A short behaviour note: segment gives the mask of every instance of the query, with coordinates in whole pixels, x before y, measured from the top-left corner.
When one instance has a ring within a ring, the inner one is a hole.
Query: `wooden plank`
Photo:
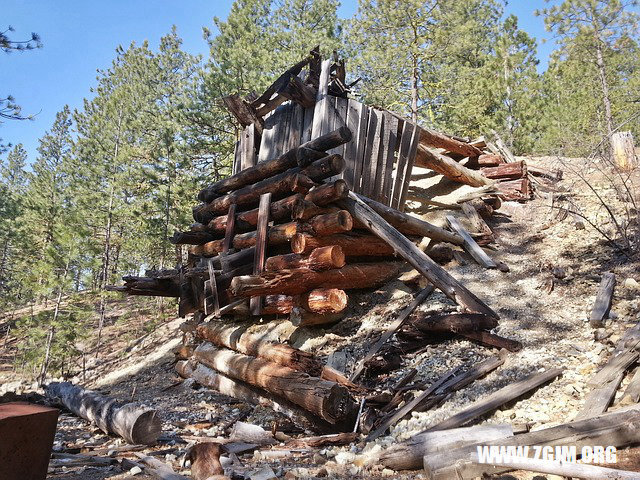
[[[628,396],[633,402],[637,403],[640,399],[640,366],[635,371],[631,380],[627,387],[623,396],[624,397]]]
[[[271,153],[274,151],[275,131],[277,129],[279,113],[277,109],[264,118],[264,123],[265,122],[259,151],[257,161],[258,163],[274,158]]]
[[[609,360],[606,365],[587,381],[587,385],[598,387],[611,381],[618,376],[619,373],[623,372],[637,361],[640,354],[635,349],[633,345],[630,349],[613,356]]]
[[[602,327],[604,320],[608,314],[610,309],[615,286],[616,280],[615,273],[607,272],[603,274],[599,289],[593,309],[590,316],[590,323],[591,327],[596,328]]]
[[[374,440],[384,433],[387,429],[410,412],[429,396],[439,387],[455,374],[460,367],[455,367],[447,372],[437,380],[427,389],[419,395],[399,409],[391,415],[385,418],[381,425],[368,435],[365,441],[369,442]]]
[[[622,371],[617,374],[615,378],[604,384],[591,390],[586,396],[583,408],[574,419],[577,420],[594,417],[607,411],[624,376],[624,371]]]
[[[257,162],[256,147],[256,133],[255,126],[252,124],[245,128],[243,135],[244,135],[242,143],[243,147],[241,155],[241,170],[254,166]]]
[[[560,368],[554,368],[541,373],[536,373],[528,376],[497,391],[485,398],[475,402],[469,407],[426,430],[431,431],[440,430],[459,427],[479,417],[496,409],[502,405],[517,398],[534,389],[554,379],[564,371]]]
[[[366,111],[366,107],[362,103],[349,99],[347,105],[347,119],[346,117],[347,126],[352,133],[352,140],[345,145],[344,153],[345,169],[343,173],[343,178],[351,190],[353,187],[356,161],[358,157],[358,150],[359,146],[364,147],[363,138],[361,132],[364,122],[365,135],[366,137],[366,116],[363,117],[363,111]]]
[[[468,253],[482,266],[485,268],[497,268],[497,264],[487,255],[466,230],[462,226],[456,218],[450,215],[446,215],[447,222],[453,230],[461,236],[464,240],[463,246]]]
[[[208,289],[209,296],[205,296],[205,315],[212,315],[218,316],[220,313],[220,307],[217,289],[214,261],[212,259],[208,259],[207,264],[209,279],[205,283],[205,293]]]
[[[402,327],[411,314],[420,304],[424,302],[429,295],[433,292],[434,288],[429,285],[417,294],[414,300],[403,310],[395,321],[391,323],[387,329],[359,362],[350,377],[350,381],[354,382],[357,379],[364,369],[366,363],[375,356],[388,339]]]
[[[363,159],[365,154],[368,136],[369,118],[369,108],[359,102],[351,101],[357,104],[355,111],[360,115],[358,119],[357,144],[353,162],[354,166],[353,181],[349,188],[357,192],[361,192],[362,186],[362,177]],[[355,131],[351,132],[356,135]]]
[[[411,178],[411,175],[415,160],[417,156],[417,151],[419,143],[419,128],[415,127],[411,141],[409,151],[405,173],[403,180],[402,188],[398,206],[398,210],[403,211],[405,206],[408,194],[408,190]]]
[[[240,139],[235,143],[234,154],[234,159],[232,167],[232,175],[234,175],[240,171],[241,167],[241,162],[242,152],[241,154],[243,148],[242,143],[243,134],[241,133]]]
[[[412,242],[401,234],[370,207],[354,192],[349,192],[349,198],[341,202],[344,208],[348,210],[354,218],[364,223],[368,229],[391,246],[401,256],[447,296],[473,313],[483,313],[495,318],[499,318],[497,314],[430,258]]]
[[[404,122],[402,133],[400,139],[400,146],[398,154],[398,159],[394,184],[392,191],[392,198],[390,206],[395,209],[400,209],[400,201],[405,180],[407,177],[407,170],[409,154],[412,141],[414,138],[415,126],[410,122]]]
[[[385,125],[386,147],[383,153],[383,171],[379,173],[381,178],[380,193],[380,202],[390,207],[391,201],[392,177],[395,160],[395,154],[397,142],[398,130],[398,119],[394,116],[385,111],[384,113],[385,119]]]
[[[380,111],[372,108],[369,108],[369,121],[367,137],[367,143],[363,159],[361,173],[362,179],[362,183],[360,191],[355,193],[361,193],[370,198],[375,197],[372,193],[374,187],[376,171],[378,163],[378,159],[380,152],[380,143],[383,121],[383,117]]]
[[[266,252],[269,217],[271,193],[261,194],[259,206],[256,243],[256,248],[254,260],[254,268],[253,273],[256,275],[261,274],[264,270]],[[260,315],[262,308],[262,297],[252,297],[250,301],[250,310],[252,315]]]
[[[335,101],[334,120],[332,130],[334,130],[347,125],[348,99],[345,98],[335,97]],[[336,154],[344,156],[344,152],[345,148],[344,144],[343,144],[327,152],[327,153]],[[339,178],[343,178],[340,175]]]
[[[326,128],[328,120],[328,87],[330,72],[331,60],[327,59],[322,61],[317,95],[316,100],[317,102],[314,109],[311,138],[314,138],[321,135]]]
[[[293,108],[291,116],[291,119],[289,131],[289,140],[285,151],[295,148],[299,146],[303,143],[301,139],[303,135],[303,123],[305,110],[302,106],[295,104],[291,107]]]
[[[289,135],[290,135],[291,119],[293,111],[293,102],[288,102],[279,107],[282,111],[280,113],[281,117],[276,134],[277,133],[274,156],[278,157],[285,153],[288,149]]]
[[[224,254],[228,253],[232,245],[233,239],[235,233],[236,203],[230,205],[227,216],[224,241],[223,240],[222,253]]]
[[[304,115],[303,119],[301,139],[301,143],[304,143],[310,141],[312,136],[312,132],[314,113],[315,108],[304,108]]]

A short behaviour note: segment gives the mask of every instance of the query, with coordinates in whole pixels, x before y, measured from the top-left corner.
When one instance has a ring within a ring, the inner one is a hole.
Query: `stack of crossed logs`
[[[324,153],[349,141],[352,137],[349,129],[343,127],[290,150],[278,158],[263,162],[207,187],[198,194],[203,203],[194,208],[195,223],[189,231],[176,233],[171,240],[177,244],[190,244],[188,265],[182,275],[182,283],[173,293],[180,292],[182,314],[199,310],[208,313],[236,304],[236,313],[244,311],[237,301],[256,297],[260,299],[257,309],[252,302],[251,313],[255,315],[289,315],[294,325],[310,325],[334,322],[347,306],[346,289],[372,287],[382,284],[399,273],[400,263],[393,258],[393,250],[388,244],[371,234],[358,229],[350,213],[335,204],[348,195],[348,186],[343,180],[324,181],[341,173],[344,168],[342,156]],[[207,303],[206,277],[215,277],[217,305],[210,309]],[[261,221],[265,237],[261,239]]]

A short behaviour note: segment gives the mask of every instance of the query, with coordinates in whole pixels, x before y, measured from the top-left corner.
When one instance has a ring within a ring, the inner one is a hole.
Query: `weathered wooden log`
[[[446,155],[440,154],[419,144],[416,159],[414,165],[424,168],[428,168],[447,177],[454,181],[476,187],[493,184],[493,181],[485,177],[477,171],[468,168],[460,164]]]
[[[321,362],[311,354],[284,344],[265,341],[258,335],[247,333],[241,328],[231,325],[210,322],[200,324],[196,329],[197,335],[202,338],[218,346],[225,347],[243,354],[264,359],[289,368],[307,373],[312,376],[320,377],[323,366]]]
[[[490,443],[497,446],[523,446],[530,445],[575,446],[579,452],[583,446],[606,445],[620,447],[640,443],[640,405],[633,405],[603,415],[518,435],[501,440],[495,440]],[[477,452],[476,441],[474,444],[456,449],[432,453],[424,462],[425,468],[432,478],[444,479],[455,478],[472,479],[486,474],[490,475],[502,473],[509,468],[493,467],[489,465],[475,465],[471,460],[471,455]],[[482,440],[480,444],[485,445]]]
[[[142,407],[133,403],[122,403],[111,397],[104,396],[92,390],[86,390],[69,382],[53,382],[46,386],[45,391],[46,396],[63,405],[72,412],[80,417],[93,423],[104,432],[108,434],[117,434],[132,444],[154,444],[161,434],[162,426],[156,411],[152,409]]]
[[[306,84],[296,75],[291,75],[288,82],[285,83],[282,88],[278,90],[278,93],[288,99],[294,101],[305,108],[309,108],[315,105],[317,90],[311,86]]]
[[[257,113],[253,106],[239,97],[238,94],[222,97],[222,101],[225,106],[239,122],[243,126],[247,126],[253,124],[258,134],[262,134],[264,126],[264,121]]]
[[[360,199],[391,225],[404,235],[411,235],[427,237],[437,241],[447,242],[457,245],[463,245],[463,239],[458,235],[442,228],[436,226],[412,216],[394,209],[362,195],[358,195]]]
[[[423,275],[437,288],[450,298],[474,313],[483,313],[499,319],[497,314],[454,278],[414,245],[411,241],[401,234],[374,211],[356,194],[350,192],[349,199],[341,201],[341,205],[349,211],[355,219],[362,222],[377,236],[393,247],[395,251]]]
[[[467,339],[481,344],[490,347],[501,349],[505,349],[511,352],[519,352],[522,348],[522,344],[518,341],[510,339],[485,331],[470,331],[461,333],[461,336]]]
[[[344,318],[344,313],[335,313],[321,314],[308,311],[300,307],[294,307],[290,315],[289,321],[295,326],[300,327],[305,327],[325,325],[334,324]]]
[[[217,348],[208,343],[203,343],[194,351],[194,357],[201,363],[214,369],[223,374],[244,382],[264,389],[289,401],[322,418],[332,425],[353,417],[356,412],[355,402],[346,388],[335,383],[320,379],[298,371],[257,358],[237,353],[230,350]]]
[[[105,289],[109,291],[117,291],[126,293],[131,295],[174,297],[180,297],[180,288],[175,278],[160,278],[144,277],[126,276],[122,278],[125,282],[125,286],[106,286]]]
[[[527,176],[520,179],[499,181],[496,185],[498,197],[506,201],[523,201],[531,198],[531,191],[530,182]]]
[[[496,154],[482,154],[477,158],[477,163],[479,167],[495,167],[501,164],[505,163],[503,159],[500,155]]]
[[[263,300],[263,304],[262,313],[265,315],[289,315],[297,303],[297,297],[286,295],[266,295]]]
[[[630,171],[637,165],[638,161],[633,135],[631,131],[625,131],[623,132],[615,132],[611,138],[613,161],[618,168],[624,171]]]
[[[303,295],[294,297],[286,295],[269,295],[265,297],[263,312],[265,314],[290,314],[295,307],[303,308],[309,312],[321,314],[333,314],[342,312],[347,306],[348,298],[343,289],[315,289]]]
[[[268,227],[268,243],[270,246],[287,244],[298,232],[298,225],[293,221],[288,223]],[[224,239],[220,239],[201,245],[192,246],[189,250],[191,254],[201,256],[216,256],[222,252]],[[256,231],[234,236],[232,243],[234,249],[241,250],[256,246]]]
[[[453,250],[449,245],[442,243],[437,243],[429,248],[425,253],[433,260],[439,264],[443,265],[453,260],[454,257]]]
[[[456,333],[476,331],[495,328],[498,324],[497,319],[481,314],[466,313],[446,314],[440,314],[432,315],[419,312],[412,315],[406,325],[424,332],[428,332],[445,333],[449,332]]]
[[[493,167],[489,167],[481,168],[481,172],[486,178],[493,179],[516,179],[521,178],[527,175],[527,167],[523,160],[511,163],[506,163]]]
[[[394,250],[384,241],[375,236],[353,232],[346,234],[338,234],[321,237],[302,233],[294,236],[291,240],[291,251],[298,254],[308,254],[318,248],[333,245],[340,246],[345,256],[356,256],[360,257],[371,256],[390,256],[394,254]]]
[[[210,241],[215,240],[216,237],[211,233],[207,231],[194,230],[181,232],[176,231],[171,238],[169,236],[169,241],[173,244],[180,245],[182,244],[199,245],[206,243]]]
[[[318,272],[307,269],[299,269],[276,272],[265,272],[258,276],[238,276],[233,279],[230,289],[233,296],[238,297],[279,294],[299,295],[315,288],[337,288],[342,289],[369,288],[380,285],[398,275],[402,262],[380,262],[373,263],[351,264],[339,269]]]
[[[340,210],[339,211],[322,215],[319,215],[310,219],[308,224],[312,233],[318,236],[326,236],[350,231],[353,226],[353,221],[351,216],[347,210]]]
[[[348,301],[348,297],[344,290],[333,288],[325,288],[321,289],[315,289],[306,294],[301,297],[301,306],[305,309],[311,312],[323,314],[330,313],[338,313],[342,311],[346,308]]]
[[[244,402],[269,408],[288,417],[295,423],[311,430],[323,432],[336,431],[336,427],[296,405],[283,399],[277,398],[262,389],[247,384],[221,374],[211,368],[196,362],[178,361],[175,366],[176,371],[182,378],[192,378],[201,385],[214,389],[220,393]]]
[[[265,193],[271,193],[276,197],[281,197],[295,191],[301,175],[313,181],[320,181],[340,173],[344,168],[344,159],[338,155],[330,155],[322,159],[316,161],[304,168],[298,167],[292,168],[284,172],[241,188],[233,192],[214,199],[211,202],[194,207],[193,212],[195,220],[202,223],[208,223],[216,216],[225,213],[234,202],[239,207],[256,204],[260,196]]]
[[[325,151],[339,146],[351,140],[351,131],[344,126],[327,134],[314,139],[286,152],[278,158],[259,163],[252,167],[243,170],[230,177],[217,182],[200,191],[198,199],[205,202],[209,202],[221,195],[264,180],[305,163],[308,156],[308,150],[315,151]]]
[[[571,478],[578,478],[588,480],[638,480],[640,474],[636,471],[628,471],[593,465],[573,463],[562,461],[554,461],[531,458],[524,459],[510,458],[501,462],[492,462],[480,461],[477,453],[472,457],[472,461],[480,466],[484,466],[510,469],[511,470],[524,470],[554,475],[555,476]],[[429,477],[433,479],[437,477]]]
[[[324,184],[314,188],[307,193],[305,197],[305,200],[313,203],[319,206],[324,206],[347,197],[349,191],[347,183],[343,179],[339,179],[331,183]]]
[[[426,128],[420,127],[419,131],[420,135],[419,139],[421,144],[427,145],[432,147],[441,148],[445,150],[461,154],[465,157],[479,157],[483,152],[478,148],[472,145],[453,138],[435,131]]]
[[[266,271],[277,271],[301,268],[306,268],[317,271],[341,268],[345,265],[345,256],[341,247],[336,245],[328,245],[330,246],[319,247],[311,251],[308,257],[295,253],[271,257],[267,259],[265,267]]]
[[[304,202],[304,194],[296,194],[271,203],[269,215],[270,219],[277,221],[289,219],[292,217],[292,212]],[[236,232],[245,232],[255,230],[257,225],[258,213],[258,208],[238,213],[235,218],[235,223],[234,227]],[[208,232],[219,234],[224,234],[227,227],[228,215],[220,215],[211,220],[206,227]]]
[[[404,442],[393,445],[379,454],[378,461],[386,467],[395,470],[417,470],[423,468],[423,457],[428,454],[462,447],[468,444],[483,442],[490,444],[496,440],[513,437],[513,430],[511,425],[505,424],[497,425],[483,425],[423,433],[414,436]]]

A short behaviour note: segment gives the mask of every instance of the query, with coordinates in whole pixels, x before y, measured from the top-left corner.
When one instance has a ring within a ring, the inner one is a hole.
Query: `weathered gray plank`
[[[304,115],[302,127],[301,142],[302,144],[311,140],[313,123],[314,113],[315,108],[304,108]]]
[[[253,124],[246,127],[242,133],[243,137],[241,143],[242,147],[240,165],[240,171],[250,167],[255,166],[257,160],[256,151],[256,134],[255,127]]]
[[[311,138],[315,138],[319,136],[324,132],[328,130],[329,114],[329,103],[328,88],[331,60],[322,60],[317,97],[316,98],[317,102],[315,106],[313,118]]]
[[[497,264],[488,256],[466,230],[462,226],[456,218],[447,214],[446,218],[449,225],[455,232],[463,238],[464,242],[463,246],[472,257],[482,266],[486,268],[497,268]]]
[[[240,171],[241,167],[241,163],[242,151],[243,147],[242,143],[243,133],[240,138],[235,144],[234,153],[234,159],[232,167],[232,175],[234,175]]]
[[[575,418],[574,420],[589,418],[599,415],[607,411],[624,376],[624,370],[617,373],[617,375],[610,381],[602,385],[591,390],[586,396],[583,408]]]
[[[264,270],[266,254],[268,229],[271,198],[271,193],[266,193],[261,195],[258,210],[258,219],[256,231],[256,241],[254,261],[254,267],[253,271],[254,275],[261,274]],[[251,297],[250,302],[250,310],[252,315],[260,315],[262,312],[262,297]]]
[[[404,178],[403,179],[402,189],[398,206],[398,210],[403,211],[405,206],[408,193],[408,189],[411,178],[411,175],[418,148],[420,136],[420,129],[415,126],[411,139]]]
[[[384,113],[385,119],[385,137],[386,135],[383,163],[383,172],[381,172],[380,202],[390,207],[391,201],[392,177],[395,160],[395,155],[398,136],[398,119],[394,116],[385,111]]]
[[[383,120],[383,117],[380,111],[372,108],[369,108],[369,123],[367,137],[367,143],[362,164],[362,181],[361,192],[355,193],[361,193],[370,198],[375,197],[372,193],[374,186],[379,154],[380,154],[380,144]]]
[[[305,113],[305,109],[301,106],[295,103],[292,107],[293,108],[291,116],[291,119],[289,131],[289,139],[287,147],[284,149],[287,151],[293,148],[300,146],[302,142],[303,128],[303,122]]]
[[[274,157],[272,154],[274,150],[275,132],[277,128],[279,117],[277,108],[264,118],[265,123],[262,135],[261,142],[258,154],[257,163],[262,162]]]
[[[415,127],[411,122],[403,122],[403,126],[400,141],[400,147],[398,153],[398,159],[396,169],[394,185],[392,191],[391,207],[399,210],[400,201],[405,180],[407,177],[407,169],[409,153],[414,133]]]
[[[369,123],[369,109],[363,104],[354,100],[350,100],[350,105],[353,105],[354,123],[357,123],[359,129],[351,131],[356,137],[350,143],[357,142],[354,149],[352,183],[349,185],[351,189],[357,192],[361,192],[363,158],[365,153],[367,141],[367,135]]]
[[[604,319],[608,314],[610,309],[614,290],[616,281],[615,274],[606,271],[603,275],[594,306],[590,316],[590,325],[594,328],[602,327]]]

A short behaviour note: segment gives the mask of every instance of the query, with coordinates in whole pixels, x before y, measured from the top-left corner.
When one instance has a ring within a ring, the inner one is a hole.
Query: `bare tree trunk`
[[[418,63],[416,55],[412,55],[412,66],[411,89],[411,116],[413,123],[417,123],[418,117],[418,102],[419,98],[418,89]]]
[[[604,61],[602,49],[602,43],[596,33],[595,39],[596,43],[596,63],[600,79],[603,97],[602,96],[605,114],[605,118],[607,129],[607,133],[609,144],[612,146],[611,151],[613,151],[612,138],[614,132],[609,87],[606,75],[606,67]]]
[[[105,239],[102,263],[102,269],[99,287],[102,290],[108,282],[112,228],[113,216],[113,207],[115,191],[115,187],[112,183],[109,198],[107,213],[107,222],[105,228]],[[102,331],[104,324],[106,301],[104,292],[100,291],[100,296],[99,321],[95,357],[98,357],[100,348]],[[113,155],[113,164],[116,164],[119,152],[120,138],[123,113],[121,109],[118,122],[118,126]]]

